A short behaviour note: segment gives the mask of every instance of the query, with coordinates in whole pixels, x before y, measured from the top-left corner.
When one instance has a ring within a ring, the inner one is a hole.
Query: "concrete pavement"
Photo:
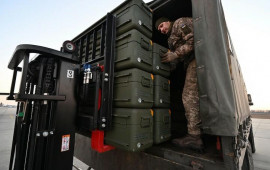
[[[8,170],[10,155],[11,148],[13,135],[14,125],[15,118],[16,108],[14,108],[0,107],[0,170]]]
[[[270,170],[270,119],[252,119],[252,123],[254,132],[255,140],[256,152],[253,154],[254,164],[256,170]]]

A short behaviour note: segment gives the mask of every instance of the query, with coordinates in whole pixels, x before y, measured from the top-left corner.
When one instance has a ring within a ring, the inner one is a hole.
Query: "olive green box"
[[[116,108],[113,110],[112,125],[112,129],[105,132],[105,143],[116,147],[122,149],[135,152],[136,151],[141,151],[147,148],[152,146],[153,142],[153,118],[150,109],[138,109],[120,108]]]
[[[168,109],[154,109],[154,129],[154,136],[153,134],[154,143],[157,144],[164,142],[170,139],[171,135],[171,119],[170,110]]]
[[[161,58],[164,54],[168,52],[168,49],[156,43],[153,43],[153,48],[152,52],[153,60],[153,68],[152,70],[154,74],[160,75],[164,77],[167,77],[167,79],[170,75],[170,65],[167,63],[163,63],[161,62]]]
[[[139,69],[133,68],[134,69],[129,69],[117,72],[115,72],[114,79],[114,105],[115,107],[119,107],[144,108],[151,108],[153,105],[153,76],[149,73]]]
[[[117,37],[116,41],[115,64],[115,69],[117,70],[121,70],[131,68],[137,68],[150,72],[152,71],[152,47],[150,39],[145,36],[141,33],[135,29],[133,29]]]
[[[111,12],[112,14],[116,15],[116,31],[117,35],[120,35],[132,29],[136,29],[143,33],[145,35],[150,38],[152,37],[152,13],[150,9],[142,0],[128,0],[124,2]]]
[[[157,108],[169,108],[170,106],[170,81],[167,79],[159,75],[155,75],[154,78],[154,104],[153,106]]]

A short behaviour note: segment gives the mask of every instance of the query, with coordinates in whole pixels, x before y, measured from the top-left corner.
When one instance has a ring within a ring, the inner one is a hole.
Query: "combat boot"
[[[204,148],[202,138],[201,140],[201,135],[192,135],[188,134],[184,137],[175,139],[172,140],[172,143],[179,147],[183,148],[187,148],[201,152],[203,152]]]

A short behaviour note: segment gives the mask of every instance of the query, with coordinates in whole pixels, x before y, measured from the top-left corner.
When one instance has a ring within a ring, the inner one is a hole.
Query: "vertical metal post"
[[[17,135],[17,119],[15,119],[14,128],[13,138],[11,152],[9,167],[9,170],[12,170],[13,169],[13,165],[14,157],[15,149],[17,141],[16,139]],[[20,103],[17,103],[16,117],[18,115],[19,111],[19,107]]]
[[[102,86],[103,87],[102,92],[102,105],[99,120],[100,118],[100,128],[101,130],[105,130],[110,129],[112,120],[112,110],[113,94],[114,74],[114,61],[115,35],[115,18],[112,14],[108,13],[107,15],[106,26],[106,34],[105,47],[104,68]]]
[[[29,58],[29,53],[23,52],[25,53],[20,54],[25,56],[23,56],[24,58],[23,65],[23,69],[22,74],[21,83],[19,91],[19,94],[25,94],[26,82],[27,74],[28,70]]]
[[[19,155],[21,155],[22,151],[21,145],[22,145],[21,141],[22,133],[22,121],[23,117],[20,115],[23,111],[24,102],[20,102],[19,111],[18,115],[16,115],[16,123],[17,127],[16,140],[17,141],[16,144],[16,155],[15,159],[14,170],[20,170],[22,165],[23,160],[21,159]]]
[[[96,59],[95,58],[96,50],[96,41],[97,33],[96,32],[98,31],[94,30],[93,33],[93,38],[92,51],[92,60]]]
[[[83,47],[83,38],[81,38],[80,41],[80,50],[79,55],[80,63],[82,63],[82,59]]]
[[[104,50],[105,40],[106,34],[105,33],[106,29],[106,25],[104,22],[101,26],[101,35],[100,50],[100,54],[101,52],[100,56],[103,56],[104,54]]]
[[[9,100],[14,100],[14,91],[16,80],[17,75],[17,71],[21,71],[22,69],[19,67],[15,67],[17,68],[14,68],[13,72],[13,76],[12,80],[11,87],[9,95],[6,99]]]
[[[89,61],[89,46],[90,38],[90,34],[87,34],[86,37],[86,45],[85,50],[86,48],[85,53],[85,63]]]

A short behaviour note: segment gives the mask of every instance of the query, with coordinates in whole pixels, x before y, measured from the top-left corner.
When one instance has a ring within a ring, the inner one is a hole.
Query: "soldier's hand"
[[[166,63],[173,61],[178,58],[177,54],[173,52],[168,52],[161,57],[161,62]]]

